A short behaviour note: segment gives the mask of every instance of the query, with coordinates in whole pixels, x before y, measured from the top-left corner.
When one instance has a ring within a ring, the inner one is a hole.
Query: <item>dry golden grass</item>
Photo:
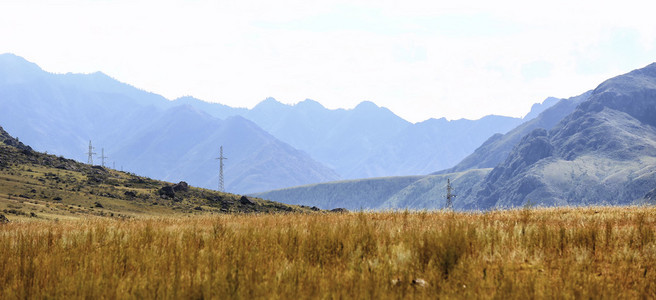
[[[378,213],[233,215],[123,220],[97,218],[71,221],[15,222],[0,226],[0,292],[3,299],[26,298],[179,298],[183,299],[266,298],[299,299],[314,298],[370,299],[399,298],[575,298],[656,298],[656,207],[594,207],[499,211],[480,213],[417,212],[382,212]]]

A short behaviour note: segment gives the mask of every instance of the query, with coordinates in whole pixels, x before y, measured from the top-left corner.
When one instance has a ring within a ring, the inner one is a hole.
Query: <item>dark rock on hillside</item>
[[[336,209],[331,209],[330,212],[337,213],[348,213],[349,211],[345,208],[334,208]]]
[[[0,143],[17,148],[21,150],[29,152],[33,151],[31,147],[25,145],[16,138],[15,138],[10,135],[0,126]]]
[[[186,192],[189,190],[189,186],[186,182],[182,181],[172,186],[174,192]]]
[[[240,201],[241,204],[248,205],[253,205],[258,204],[247,196],[242,196],[239,201]]]
[[[7,217],[2,214],[0,214],[0,224],[5,224],[10,222]]]
[[[169,198],[174,198],[175,196],[175,192],[172,185],[168,185],[163,187],[158,190],[158,194],[161,196]]]

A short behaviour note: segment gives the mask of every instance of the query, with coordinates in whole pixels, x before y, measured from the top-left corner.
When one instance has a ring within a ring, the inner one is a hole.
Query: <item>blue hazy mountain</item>
[[[585,93],[568,99],[559,99],[559,101],[541,112],[535,118],[530,118],[531,115],[535,115],[535,108],[540,109],[545,107],[534,105],[532,111],[524,118],[528,120],[505,134],[496,134],[492,136],[487,140],[471,154],[466,157],[456,165],[451,168],[434,173],[441,174],[458,172],[472,169],[487,168],[492,168],[504,161],[517,143],[526,135],[536,129],[542,128],[548,130],[552,128],[566,116],[573,112],[579,104],[589,99],[593,91],[589,91]],[[549,98],[544,102],[551,101],[553,104],[553,98]]]
[[[229,159],[226,163],[226,189],[232,192],[245,193],[338,179],[336,172],[313,160],[306,154],[278,140],[251,122],[240,117],[220,119],[202,111],[176,101],[170,101],[158,95],[146,92],[119,82],[101,73],[85,74],[51,74],[15,55],[3,54],[0,59],[0,123],[6,130],[38,150],[69,157],[86,163],[89,140],[93,140],[95,147],[94,163],[100,164],[99,156],[103,147],[109,167],[116,163],[116,168],[170,181],[183,180],[201,187],[216,188],[218,180],[218,148],[222,144]]]
[[[361,103],[353,109],[327,109],[319,103],[309,99],[293,105],[282,104],[273,98],[267,98],[250,110],[231,108],[223,105],[204,102],[196,100],[186,102],[215,116],[224,116],[231,113],[240,115],[254,122],[273,135],[333,169],[343,178],[349,179],[373,177],[425,174],[453,166],[476,149],[482,143],[495,133],[504,133],[554,104],[552,97],[541,104],[534,105],[530,113],[524,119],[490,115],[477,120],[462,119],[449,121],[445,119],[432,119],[413,124],[402,119],[388,109],[367,101]]]
[[[322,208],[329,209],[337,207],[332,205],[336,205],[350,209],[400,209],[404,208],[423,209],[438,209],[444,206],[444,189],[447,179],[451,179],[457,192],[465,196],[472,193],[474,186],[484,179],[493,167],[504,161],[523,136],[538,128],[552,128],[565,117],[573,112],[578,105],[589,98],[591,91],[579,96],[560,100],[553,107],[538,106],[533,108],[541,111],[534,119],[528,120],[505,134],[495,134],[486,141],[474,152],[452,168],[424,176],[409,176],[376,178],[315,184],[270,191],[256,194],[259,197],[283,202],[316,206]],[[445,134],[439,131],[423,137],[427,139]],[[461,124],[469,125],[476,121],[463,120]],[[379,191],[360,194],[358,190]],[[446,123],[445,119],[426,121]],[[456,204],[463,203],[459,200]]]
[[[217,162],[207,158],[216,155],[220,144],[235,158],[226,164],[226,186],[236,192],[251,192],[344,178],[353,178],[424,174],[452,166],[474,151],[478,146],[495,133],[504,133],[553,104],[553,98],[534,106],[525,119],[496,116],[487,116],[478,120],[460,120],[432,119],[415,124],[405,121],[387,109],[366,101],[351,109],[328,109],[312,99],[293,105],[283,104],[270,97],[251,109],[235,108],[186,96],[170,102],[162,96],[140,90],[99,72],[91,74],[51,74],[43,71],[36,65],[14,55],[0,55],[0,104],[5,107],[0,114],[0,122],[11,132],[40,150],[85,161],[88,141],[93,140],[99,160],[100,148],[105,148],[109,166],[115,161],[116,167],[157,178],[174,181],[181,177],[198,186],[215,188]],[[242,126],[217,136],[230,120]],[[240,136],[253,143],[243,146],[247,142],[234,140],[233,136]],[[196,158],[205,152],[213,155]]]
[[[598,86],[587,101],[582,103],[570,114],[550,130],[537,129],[522,138],[505,160],[494,168],[470,195],[464,198],[461,205],[466,208],[510,207],[522,205],[528,201],[544,205],[630,204],[640,202],[656,186],[656,63],[608,80]]]
[[[458,196],[453,205],[458,209],[483,209],[517,207],[528,204],[549,206],[570,205],[606,205],[656,203],[656,84],[656,63],[606,81],[592,91],[564,100],[543,111],[534,119],[526,122],[506,134],[494,135],[469,156],[453,168],[417,178],[393,177],[334,182],[290,188],[257,194],[267,199],[278,199],[301,204],[307,200],[322,208],[332,208],[328,204],[339,203],[353,209],[362,208],[380,209],[395,208],[444,208],[446,180],[450,178]],[[348,197],[350,191],[361,189],[388,191],[374,197]]]

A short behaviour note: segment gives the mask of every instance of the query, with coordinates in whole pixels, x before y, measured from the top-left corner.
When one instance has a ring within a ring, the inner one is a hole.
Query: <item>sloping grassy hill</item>
[[[122,218],[140,216],[185,215],[228,213],[288,212],[297,211],[311,211],[310,208],[284,204],[192,187],[183,182],[175,184],[155,180],[97,166],[91,166],[68,159],[34,151],[10,136],[0,126],[0,214],[4,214],[9,220],[24,219],[67,219],[93,216]]]

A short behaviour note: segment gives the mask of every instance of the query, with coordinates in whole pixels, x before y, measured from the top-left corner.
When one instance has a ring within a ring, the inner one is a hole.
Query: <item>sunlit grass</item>
[[[368,212],[344,214],[286,214],[232,215],[123,220],[97,218],[72,221],[15,222],[0,226],[0,293],[5,299],[20,298],[233,298],[438,298],[652,298],[656,296],[656,209],[652,207],[595,207],[585,208],[526,209],[480,213],[424,212]]]

